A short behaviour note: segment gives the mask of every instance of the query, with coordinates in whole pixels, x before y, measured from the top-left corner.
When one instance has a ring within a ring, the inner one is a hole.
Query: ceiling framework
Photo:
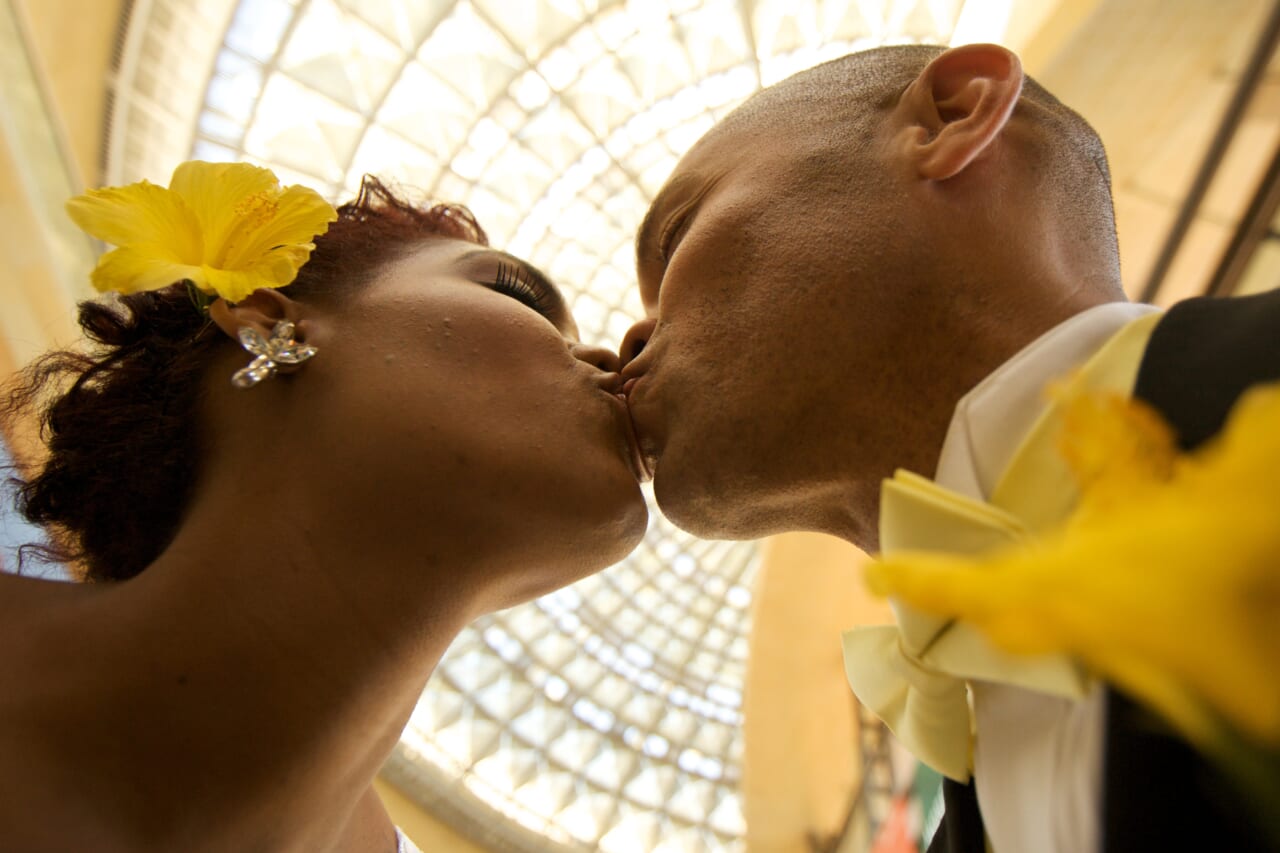
[[[638,308],[630,289],[630,231],[679,151],[747,93],[819,58],[879,40],[945,40],[956,20],[985,4],[872,0],[837,2],[459,2],[436,0],[133,0],[116,48],[101,182],[166,181],[176,162],[194,155],[252,160],[340,196],[365,167],[473,206],[497,241],[528,255],[567,284],[587,334],[612,341]],[[393,767],[427,801],[497,849],[626,848],[624,826],[675,850],[740,849],[738,707],[757,556],[751,544],[699,543],[657,521],[638,556],[565,594],[495,616],[464,633],[432,686]],[[1118,195],[1130,194],[1130,215],[1120,221],[1122,247],[1129,229],[1146,227],[1159,245],[1186,193],[1177,179],[1186,160],[1190,176],[1221,112],[1202,86],[1172,108],[1182,124],[1141,125],[1166,94],[1160,86],[1189,67],[1208,67],[1213,87],[1236,87],[1273,3],[1260,0],[1083,0],[1062,5],[1092,9],[1053,54],[1041,79],[1098,126],[1113,155]],[[1245,293],[1275,287],[1280,274],[1280,238],[1276,217],[1280,98],[1273,56],[1155,297],[1162,302],[1201,291]],[[57,288],[28,285],[5,305],[6,336],[40,350],[49,344],[45,321],[18,316]],[[21,179],[63,167],[56,142],[22,147]],[[1202,243],[1213,260],[1186,286],[1175,273]],[[84,290],[83,260],[40,262]],[[70,192],[29,201],[20,218],[39,220]],[[583,670],[570,679],[558,661],[566,648],[585,650]],[[656,812],[644,804],[688,786],[694,793],[677,811],[670,795]],[[1146,279],[1142,252],[1126,252],[1125,261],[1140,286]],[[522,740],[513,723],[523,715],[542,740]],[[1199,240],[1196,229],[1208,225],[1223,232],[1219,242]],[[101,72],[91,68],[81,88],[96,86]],[[32,1],[29,13],[49,15],[50,5]],[[630,43],[629,63],[608,60]],[[1178,158],[1150,146],[1164,138]],[[547,773],[556,780],[540,788],[530,781]],[[468,62],[478,54],[496,57],[496,64]],[[22,74],[10,74],[5,82],[28,87]],[[668,706],[688,713],[665,721]],[[733,624],[717,626],[708,609]]]
[[[1005,20],[982,16],[1009,4],[979,0],[669,0],[133,0],[117,49],[104,154],[105,183],[166,182],[174,164],[190,157],[257,162],[337,199],[353,195],[365,171],[472,208],[496,244],[530,259],[563,284],[586,339],[616,343],[641,308],[632,283],[632,238],[648,202],[683,150],[745,97],[796,70],[860,47],[900,41],[999,40]],[[622,564],[559,593],[487,618],[463,633],[431,682],[390,770],[427,805],[494,849],[742,850],[741,710],[757,552],[753,543],[700,543],[655,517],[644,546]],[[1280,277],[1280,83],[1273,54],[1278,4],[1261,0],[1083,0],[1040,5],[1041,43],[1056,45],[1035,74],[1098,127],[1111,155],[1127,287],[1162,304],[1197,293],[1247,293],[1275,287]],[[871,801],[852,806],[874,822]]]
[[[353,196],[365,172],[471,207],[495,244],[531,260],[563,285],[585,339],[616,343],[641,309],[632,281],[632,240],[648,202],[686,148],[746,96],[795,71],[861,47],[900,42],[947,42],[959,24],[975,39],[1000,37],[1000,4],[954,0],[849,0],[799,4],[785,0],[673,0],[669,3],[570,0],[136,0],[120,43],[104,171],[110,184],[146,178],[161,183],[181,159],[245,160],[269,166],[286,182],[306,183],[334,199]],[[535,602],[484,618],[458,637],[426,690],[388,771],[426,806],[495,851],[567,849],[700,851],[744,849],[741,712],[757,554],[756,544],[698,541],[655,516],[643,545],[619,565]]]
[[[366,170],[472,208],[497,244],[525,256],[563,282],[586,337],[615,343],[640,308],[631,280],[631,238],[651,196],[684,149],[745,96],[793,71],[858,47],[897,41],[948,41],[966,17],[999,4],[945,0],[830,0],[812,3],[673,0],[669,3],[597,0],[135,0],[118,45],[103,163],[106,182],[166,181],[174,164],[190,156],[255,161],[337,198],[352,195]],[[482,830],[494,848],[521,850],[548,843],[622,850],[630,838],[665,843],[675,850],[736,849],[744,838],[739,797],[741,696],[756,555],[752,544],[699,543],[657,520],[638,555],[579,586],[483,621],[461,636],[424,698],[395,764],[438,809]],[[1167,304],[1188,294],[1248,294],[1280,282],[1280,90],[1274,54],[1280,4],[1258,0],[1094,2],[1037,76],[1098,126],[1112,154],[1121,240],[1131,292]]]

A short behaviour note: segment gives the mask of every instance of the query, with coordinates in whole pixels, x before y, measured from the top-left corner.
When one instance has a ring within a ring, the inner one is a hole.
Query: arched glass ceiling
[[[894,42],[948,42],[963,11],[971,27],[1004,0],[669,0],[134,0],[119,52],[106,159],[109,183],[147,178],[163,182],[181,159],[248,160],[272,167],[285,182],[307,183],[334,198],[350,197],[367,171],[472,208],[496,245],[530,259],[564,286],[585,339],[615,344],[642,309],[632,283],[633,236],[649,201],[685,149],[747,95],[804,67],[861,47]],[[643,546],[621,564],[560,592],[482,620],[461,634],[427,688],[390,768],[429,808],[452,819],[493,849],[743,850],[741,705],[747,658],[755,545],[697,541],[655,516]]]

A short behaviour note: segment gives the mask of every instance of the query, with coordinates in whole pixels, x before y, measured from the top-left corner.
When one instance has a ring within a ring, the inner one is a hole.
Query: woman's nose
[[[652,335],[657,323],[656,318],[648,318],[632,325],[624,337],[620,347],[619,354],[620,363],[623,367],[640,355]]]
[[[592,346],[580,343],[572,343],[570,347],[570,352],[575,358],[588,363],[607,373],[616,373],[620,371],[621,365],[618,357],[609,349],[597,346]]]

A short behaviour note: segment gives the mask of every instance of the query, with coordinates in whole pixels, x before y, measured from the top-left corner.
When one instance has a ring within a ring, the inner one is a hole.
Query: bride
[[[149,184],[94,191],[68,205],[79,225],[118,248],[101,258],[93,283],[126,295],[80,305],[80,322],[93,348],[49,354],[28,368],[8,401],[7,418],[40,415],[46,452],[19,482],[23,512],[51,532],[50,557],[69,563],[85,582],[70,584],[0,573],[0,849],[30,851],[392,851],[406,848],[371,787],[444,650],[469,620],[552,590],[623,558],[646,530],[646,511],[637,480],[643,476],[612,353],[582,343],[560,291],[530,264],[491,247],[471,214],[462,207],[412,205],[372,178],[337,212],[303,187],[281,189],[270,172],[241,164],[186,163],[168,189]]]

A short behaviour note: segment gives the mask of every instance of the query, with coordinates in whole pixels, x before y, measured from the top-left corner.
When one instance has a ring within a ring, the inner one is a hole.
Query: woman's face
[[[310,385],[326,396],[316,411],[335,413],[329,424],[339,486],[369,522],[386,526],[387,536],[405,536],[431,565],[480,560],[479,582],[488,606],[502,607],[541,594],[619,560],[637,544],[646,527],[647,511],[636,479],[642,474],[629,417],[621,399],[617,360],[607,350],[581,345],[573,319],[557,289],[535,268],[500,251],[457,240],[438,237],[391,264],[306,335],[321,353],[300,372],[318,374]]]

